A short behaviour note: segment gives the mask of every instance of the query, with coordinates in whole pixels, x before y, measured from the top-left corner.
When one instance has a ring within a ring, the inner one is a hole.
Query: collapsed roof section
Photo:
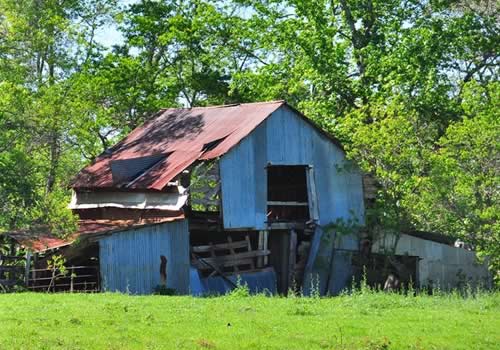
[[[41,228],[33,230],[27,230],[21,231],[9,232],[6,234],[24,247],[30,249],[35,252],[41,252],[53,249],[61,248],[70,245],[78,239],[85,238],[93,238],[99,235],[106,235],[116,232],[120,232],[149,225],[171,222],[184,219],[184,215],[181,213],[167,217],[144,218],[139,220],[135,219],[107,219],[97,220],[95,219],[79,220],[78,225],[78,231],[66,237],[59,237],[52,234],[45,228]]]
[[[161,111],[143,125],[137,128],[119,143],[99,156],[93,163],[82,170],[77,176],[72,185],[74,190],[79,191],[103,189],[141,191],[147,190],[162,191],[170,181],[196,161],[214,159],[226,153],[237,144],[276,110],[287,103],[283,101],[272,101],[274,102],[255,103],[210,107],[200,107],[188,109],[166,109]]]

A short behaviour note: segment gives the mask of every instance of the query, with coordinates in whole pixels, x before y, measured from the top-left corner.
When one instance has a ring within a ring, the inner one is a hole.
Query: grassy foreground
[[[214,298],[175,297],[161,296],[132,296],[116,294],[40,294],[25,293],[0,295],[0,349],[296,349],[500,349],[500,293],[465,299],[455,295],[429,297],[425,296],[409,297],[376,293],[361,294],[331,298],[296,298],[227,296]]]

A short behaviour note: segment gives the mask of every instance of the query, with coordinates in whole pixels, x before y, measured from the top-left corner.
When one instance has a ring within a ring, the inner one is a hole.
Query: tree
[[[500,149],[498,141],[500,133],[500,117],[499,110],[500,84],[496,82],[483,86],[471,81],[463,89],[463,104],[464,115],[461,120],[450,125],[439,141],[439,149],[430,156],[432,166],[429,175],[424,179],[417,195],[414,196],[408,206],[416,222],[422,227],[453,235],[473,244],[475,249],[483,255],[489,257],[489,263],[495,272],[500,270]],[[496,274],[497,283],[500,276]]]
[[[497,11],[481,2],[443,1],[427,1],[319,0],[297,1],[250,0],[238,2],[251,10],[252,16],[246,23],[258,34],[251,36],[259,49],[255,53],[267,59],[255,69],[238,74],[232,82],[233,88],[246,92],[251,99],[286,98],[343,141],[349,157],[357,161],[363,171],[373,174],[380,185],[377,201],[368,214],[369,228],[400,232],[412,229],[430,230],[465,238],[480,251],[497,255],[498,235],[493,224],[491,198],[486,196],[497,183],[498,173],[492,170],[482,174],[474,168],[457,165],[462,162],[475,164],[481,160],[495,164],[497,129],[482,130],[496,116],[484,117],[470,111],[470,85],[483,92],[475,94],[474,102],[494,114],[498,108],[488,101],[499,73],[499,31]],[[458,135],[469,139],[468,157],[464,158]],[[475,220],[464,220],[471,211],[477,211]],[[477,188],[477,183],[488,184],[488,191]],[[446,209],[444,203],[450,200],[455,204]],[[453,176],[461,178],[460,186]],[[458,197],[457,191],[468,192]],[[499,269],[498,263],[493,262],[494,269]]]
[[[0,165],[3,175],[0,187],[4,200],[0,214],[0,228],[13,229],[46,223],[62,228],[67,220],[72,221],[66,206],[68,179],[83,163],[73,147],[75,123],[81,116],[75,108],[76,102],[72,77],[85,68],[100,50],[94,39],[96,29],[108,19],[115,2],[111,0],[64,1],[52,0],[46,1],[32,0],[20,1],[2,0],[0,4],[0,30],[3,35],[0,41],[0,77],[2,81],[0,88],[0,125]],[[75,228],[72,223],[68,222],[68,227]]]

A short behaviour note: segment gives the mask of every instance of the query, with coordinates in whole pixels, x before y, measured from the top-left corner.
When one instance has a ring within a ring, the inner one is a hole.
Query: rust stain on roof
[[[72,187],[76,190],[103,189],[152,190],[163,190],[171,180],[196,161],[216,158],[226,153],[237,144],[281,106],[287,104],[283,101],[272,102],[253,103],[212,107],[200,107],[188,109],[167,109],[161,111],[143,125],[135,129],[125,138],[109,150],[100,155],[93,163],[82,170],[73,181]],[[136,174],[129,174],[131,178],[121,177],[122,183],[113,179],[112,166],[114,162],[133,159],[136,165],[142,156],[146,161],[157,155],[164,155],[159,160],[144,171]]]
[[[152,218],[137,220],[98,220],[91,219],[83,220],[79,220],[79,228],[77,232],[70,235],[65,239],[57,237],[43,230],[11,232],[7,234],[23,246],[37,252],[42,252],[47,250],[59,248],[70,245],[78,239],[84,237],[88,237],[113,233],[150,225],[176,221],[184,219],[184,214],[180,214],[176,216],[157,218]]]

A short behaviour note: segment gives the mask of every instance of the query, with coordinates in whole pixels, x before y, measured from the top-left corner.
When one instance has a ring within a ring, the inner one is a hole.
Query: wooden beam
[[[265,256],[270,254],[270,250],[254,250],[256,251],[238,253],[230,255],[205,258],[202,259],[212,265],[225,266],[235,266],[227,264],[233,264],[242,260],[252,259],[261,256]]]
[[[234,249],[243,248],[247,247],[247,242],[245,241],[237,241],[233,242],[223,243],[209,245],[195,246],[191,247],[192,252],[197,253],[207,253],[212,251],[210,250],[229,250]]]
[[[267,201],[267,205],[270,206],[307,206],[310,205],[306,202],[287,201]]]
[[[268,231],[264,230],[260,230],[262,231],[259,231],[258,244],[258,249],[261,250],[267,250],[268,248]],[[257,267],[260,268],[267,266],[268,262],[268,256],[265,256],[257,258]]]
[[[314,168],[311,166],[309,166],[306,171],[307,184],[308,196],[309,214],[310,218],[316,222],[319,220],[318,202],[317,197],[316,186],[314,176]]]
[[[234,272],[238,272],[239,270],[237,264],[233,264],[233,270]],[[236,255],[235,249],[231,247],[229,250],[231,255]],[[229,244],[233,243],[232,240],[231,236],[230,235],[226,237],[228,238],[227,239]]]
[[[251,242],[249,236],[247,235],[246,234],[245,239],[248,245],[247,250],[248,248],[248,252],[251,252],[252,250]],[[251,259],[251,268],[254,269],[255,269],[255,264],[254,259]]]
[[[265,230],[263,231],[264,237],[264,245],[262,250],[268,250],[268,239],[269,231]],[[269,258],[266,254],[263,259],[264,266],[267,266],[268,264],[268,260]]]
[[[288,230],[293,229],[300,230],[304,230],[306,226],[305,223],[297,222],[269,222],[268,220],[267,224],[269,229],[272,230]]]
[[[250,259],[244,259],[232,261],[225,262],[223,265],[219,265],[219,267],[232,267],[244,265],[251,265],[253,259],[249,258]],[[207,259],[208,258],[202,258],[204,261],[196,260],[192,261],[191,264],[195,267],[200,270],[213,270],[215,269],[211,266],[210,266],[203,262]],[[246,270],[244,271],[236,271],[225,273],[220,272],[216,270],[209,276],[213,276],[217,274],[225,274],[223,275],[235,273],[236,274],[239,272],[246,272]]]
[[[259,250],[263,250],[264,248],[264,231],[259,231],[258,238],[258,248]],[[260,257],[258,258],[257,259],[257,266],[258,268],[262,268],[264,264],[263,265],[263,261],[264,257]]]
[[[32,255],[30,251],[27,251],[26,254],[25,271],[25,284],[27,288],[29,281],[30,268],[31,262],[31,257]]]
[[[293,228],[290,232],[289,254],[288,265],[288,287],[289,289],[293,286],[295,269],[297,248],[297,234],[296,232]]]

